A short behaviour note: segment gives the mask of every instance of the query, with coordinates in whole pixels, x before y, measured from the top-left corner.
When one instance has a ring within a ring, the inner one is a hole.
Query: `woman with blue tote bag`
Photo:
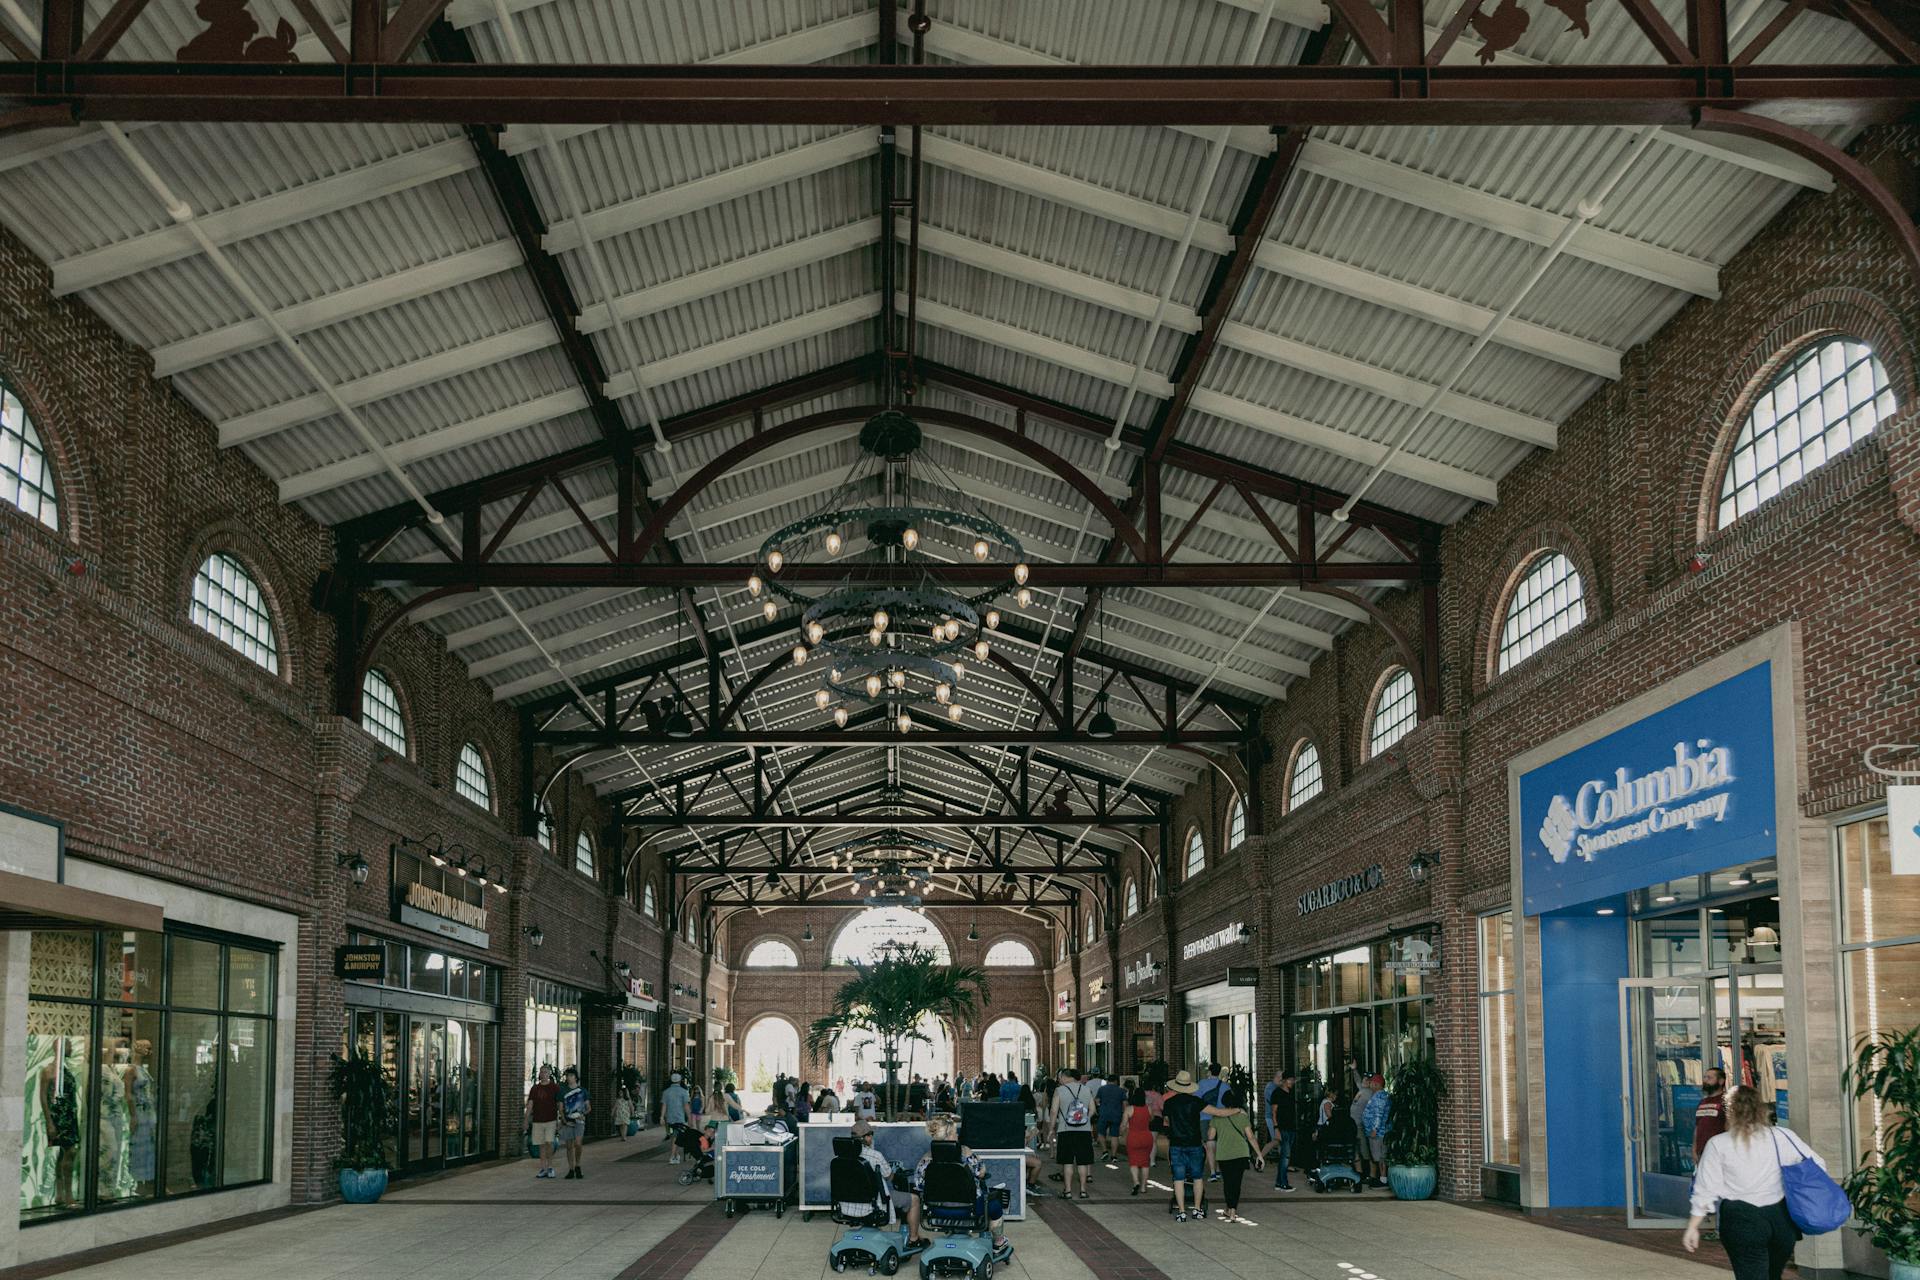
[[[1701,1222],[1718,1207],[1720,1237],[1736,1280],[1779,1280],[1800,1236],[1835,1230],[1851,1213],[1843,1192],[1826,1172],[1824,1162],[1790,1129],[1771,1125],[1764,1102],[1753,1088],[1742,1088],[1733,1093],[1727,1109],[1727,1130],[1708,1141],[1696,1169],[1691,1198],[1691,1217],[1682,1240],[1689,1253],[1699,1249]]]

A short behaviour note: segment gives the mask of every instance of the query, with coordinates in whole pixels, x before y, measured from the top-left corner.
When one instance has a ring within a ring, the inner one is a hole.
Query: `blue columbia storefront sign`
[[[1776,825],[1771,661],[1763,662],[1519,776],[1519,830],[1525,914],[1536,916],[1773,853]]]

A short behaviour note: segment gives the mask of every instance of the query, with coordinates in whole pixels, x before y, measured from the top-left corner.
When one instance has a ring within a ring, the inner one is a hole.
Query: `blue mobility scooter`
[[[864,1143],[858,1136],[836,1136],[833,1140],[833,1157],[829,1166],[833,1221],[849,1227],[830,1247],[829,1259],[832,1270],[838,1274],[852,1267],[865,1267],[868,1274],[895,1275],[902,1261],[921,1249],[910,1242],[904,1222],[897,1228],[889,1224],[890,1210],[887,1189],[878,1168],[863,1157]],[[855,1206],[864,1206],[864,1212],[857,1212]]]
[[[1005,1263],[1013,1254],[1010,1242],[996,1247],[992,1226],[1008,1203],[1009,1193],[1005,1185],[986,1187],[963,1158],[961,1145],[954,1141],[934,1141],[921,1194],[922,1227],[940,1235],[920,1257],[920,1280],[964,1276],[972,1280],[991,1280],[997,1264]]]

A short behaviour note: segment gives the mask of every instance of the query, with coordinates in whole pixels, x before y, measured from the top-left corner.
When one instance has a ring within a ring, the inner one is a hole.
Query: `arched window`
[[[1131,918],[1137,915],[1140,908],[1138,886],[1133,879],[1129,878],[1126,883],[1124,891],[1124,918]]]
[[[743,962],[743,967],[774,968],[797,968],[800,962],[797,954],[788,943],[774,938],[757,942],[749,951]]]
[[[219,551],[208,556],[193,578],[189,614],[192,622],[269,672],[278,674],[278,645],[271,615],[257,582],[236,559]]]
[[[490,785],[484,760],[476,743],[468,742],[463,745],[456,766],[455,784],[457,793],[474,804],[491,811]]]
[[[536,838],[541,849],[549,854],[554,851],[554,836],[555,826],[550,806],[543,800],[538,804],[536,819]]]
[[[1753,399],[1752,406],[1736,438],[1721,483],[1716,527],[1725,528],[1872,433],[1879,421],[1897,412],[1885,369],[1868,345],[1852,337],[1831,337],[1812,344],[1785,365]]]
[[[596,869],[593,843],[589,834],[583,830],[577,836],[574,852],[576,870],[590,877],[595,875]]]
[[[1097,927],[1096,914],[1091,908],[1086,915],[1084,923],[1084,941],[1089,945],[1095,941]]]
[[[1020,940],[1011,938],[998,941],[987,950],[983,962],[985,967],[1035,967],[1038,960],[1029,946]]]
[[[1197,828],[1190,831],[1186,847],[1185,878],[1189,880],[1205,870],[1206,860],[1206,851],[1202,834]]]
[[[377,740],[400,756],[407,756],[407,731],[397,691],[387,677],[377,669],[369,669],[363,680],[361,714],[361,726]]]
[[[647,918],[656,918],[657,908],[655,890],[652,882],[648,881],[643,883],[643,894],[642,909]]]
[[[1289,812],[1318,796],[1323,788],[1323,776],[1321,760],[1315,744],[1303,739],[1296,748],[1290,768],[1283,810]]]
[[[1496,674],[1504,673],[1580,625],[1586,618],[1583,580],[1570,559],[1559,552],[1546,551],[1535,555],[1527,564],[1508,601],[1496,657]]]
[[[1404,668],[1396,668],[1381,684],[1370,720],[1367,755],[1370,760],[1388,749],[1414,727],[1418,718],[1415,688],[1411,672]]]
[[[942,964],[951,963],[950,950],[942,932],[924,913],[903,906],[869,908],[852,917],[835,936],[829,950],[829,964],[872,963],[885,954],[879,949],[889,944],[915,947],[928,951]]]
[[[1247,815],[1244,800],[1235,798],[1228,817],[1227,846],[1228,851],[1236,849],[1245,841],[1247,833]]]
[[[58,502],[53,476],[42,441],[21,400],[4,382],[0,382],[0,498],[52,530],[59,530]]]
[[[685,935],[688,943],[698,945],[697,920],[694,914],[690,911],[686,917],[685,928]]]

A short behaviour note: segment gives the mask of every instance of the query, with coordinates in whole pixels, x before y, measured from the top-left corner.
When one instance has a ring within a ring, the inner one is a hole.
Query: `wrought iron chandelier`
[[[938,705],[950,720],[960,721],[966,713],[956,696],[969,660],[988,662],[992,648],[986,635],[1000,626],[999,598],[1010,591],[1022,609],[1032,602],[1022,544],[1013,533],[974,504],[957,483],[924,452],[921,429],[906,413],[888,408],[866,421],[859,437],[861,456],[816,511],[775,531],[762,544],[760,562],[746,584],[770,622],[778,616],[782,600],[801,609],[798,640],[791,653],[795,666],[820,661],[824,671],[813,702],[843,728],[857,709],[878,709],[904,733],[910,731],[914,706]],[[919,581],[909,586],[868,587],[849,582],[815,595],[804,592],[778,577],[790,558],[817,545],[831,558],[850,550],[852,539],[865,536],[865,554],[921,569]],[[997,558],[1008,564],[1008,582],[971,595],[942,583],[935,548],[944,540],[983,564]],[[916,471],[932,472],[971,510],[915,500]],[[868,494],[879,489],[877,504]]]

